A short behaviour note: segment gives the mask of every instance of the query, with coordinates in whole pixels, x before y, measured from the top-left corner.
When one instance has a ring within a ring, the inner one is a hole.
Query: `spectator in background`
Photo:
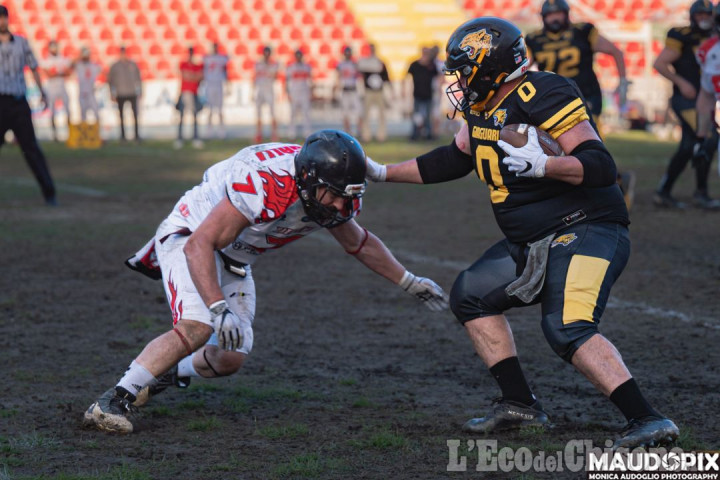
[[[435,65],[438,75],[434,77],[432,88],[433,100],[432,98],[431,114],[432,130],[435,136],[440,135],[443,109],[442,107],[444,98],[446,98],[445,91],[445,75],[442,74],[444,67],[444,61],[439,58],[440,48],[437,44],[431,47],[431,56],[432,60]]]
[[[177,149],[182,148],[183,144],[183,120],[186,109],[193,117],[193,135],[192,146],[195,148],[203,148],[203,143],[199,137],[198,130],[197,115],[201,108],[202,108],[198,100],[198,92],[199,86],[203,78],[203,64],[196,61],[193,47],[188,47],[188,58],[180,64],[181,85],[179,98],[176,107],[180,113],[178,128],[178,135],[173,147]]]
[[[125,104],[129,103],[133,113],[135,136],[135,141],[139,143],[141,139],[139,134],[138,113],[138,104],[142,96],[142,83],[138,66],[134,61],[130,60],[127,56],[125,47],[121,45],[119,59],[111,66],[108,77],[108,82],[111,93],[111,99],[117,103],[119,111],[121,135],[121,141],[126,141],[124,118],[123,112]]]
[[[94,115],[96,123],[100,123],[98,104],[95,95],[95,84],[99,74],[101,73],[101,66],[91,60],[91,53],[88,47],[83,47],[81,51],[81,55],[79,60],[75,62],[74,68],[78,83],[79,101],[81,117],[81,121],[85,124],[87,117],[87,113],[90,109]]]
[[[408,72],[408,76],[411,77],[413,89],[412,92],[413,100],[412,121],[413,127],[411,136],[411,140],[417,140],[421,138],[428,139],[432,139],[433,135],[431,114],[433,98],[433,92],[435,84],[435,78],[439,75],[434,59],[433,53],[431,48],[423,47],[421,58],[411,63]],[[407,79],[403,86],[404,88],[408,84]],[[403,91],[402,98],[407,98]]]
[[[66,116],[66,121],[69,125],[70,120],[69,103],[68,94],[65,85],[65,80],[70,74],[72,70],[72,64],[70,60],[60,54],[58,42],[54,40],[49,42],[48,47],[48,51],[49,55],[42,61],[40,65],[47,78],[45,85],[48,103],[51,113],[51,123],[54,141],[58,141],[55,119],[57,104],[59,100],[62,104],[62,108]]]
[[[268,105],[271,123],[271,141],[275,142],[278,141],[277,128],[277,124],[274,107],[274,90],[279,68],[277,62],[271,59],[272,49],[268,46],[263,46],[262,59],[255,63],[254,70],[254,93],[253,97],[256,104],[256,110],[257,126],[256,130],[255,143],[262,143],[263,136],[262,131],[262,110],[264,105]]]
[[[376,56],[375,44],[369,44],[369,56],[360,58],[358,62],[358,69],[363,78],[364,89],[362,118],[361,123],[361,134],[363,142],[368,142],[371,138],[371,132],[369,124],[369,118],[372,110],[377,110],[379,118],[376,139],[383,142],[386,138],[386,119],[385,115],[386,103],[384,92],[385,85],[390,85],[389,75],[385,63]]]
[[[288,136],[292,139],[296,138],[297,125],[300,121],[303,137],[309,136],[311,132],[310,116],[312,92],[312,70],[310,65],[303,60],[304,55],[302,51],[298,49],[295,53],[295,57],[296,61],[288,66],[286,72],[286,87],[291,106],[291,115]]]
[[[360,74],[358,70],[357,62],[352,59],[352,49],[347,45],[343,50],[343,60],[339,62],[336,68],[337,73],[336,86],[336,96],[340,101],[340,107],[343,119],[343,127],[346,132],[352,135],[354,134],[359,136],[359,132],[351,133],[351,123],[354,123],[357,130],[359,130],[358,120],[360,108],[357,85]]]
[[[25,37],[12,34],[9,30],[9,15],[6,7],[0,4],[0,148],[4,143],[5,135],[8,130],[12,130],[27,163],[33,173],[41,188],[46,204],[53,206],[57,205],[55,187],[48,168],[45,157],[36,139],[30,108],[26,99],[26,86],[24,72],[26,66],[30,68],[37,86],[41,93],[43,103],[47,106],[47,100],[43,91],[42,84],[38,70],[38,63]]]
[[[212,48],[212,54],[205,56],[203,60],[204,71],[203,72],[206,102],[209,109],[208,122],[208,126],[212,126],[213,113],[217,114],[219,122],[219,126],[217,132],[217,136],[221,138],[225,137],[225,130],[223,114],[223,107],[226,82],[227,82],[227,65],[229,60],[227,55],[220,53],[218,43],[213,43]]]

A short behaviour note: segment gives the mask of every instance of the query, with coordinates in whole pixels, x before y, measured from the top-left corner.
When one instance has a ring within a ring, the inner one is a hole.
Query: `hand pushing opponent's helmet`
[[[296,182],[299,196],[308,217],[322,226],[329,228],[340,225],[353,218],[360,206],[360,197],[365,193],[366,156],[364,151],[357,140],[346,133],[336,130],[321,130],[309,136],[295,158]],[[340,210],[322,203],[323,197],[328,192],[344,198],[344,207]],[[325,187],[320,193],[318,198],[319,187]]]
[[[448,41],[446,49],[445,74],[453,74],[459,79],[447,88],[446,92],[453,106],[459,111],[465,111],[472,106],[484,107],[503,83],[518,78],[528,70],[528,61],[526,47],[521,31],[512,23],[496,17],[481,17],[469,21],[457,28]]]

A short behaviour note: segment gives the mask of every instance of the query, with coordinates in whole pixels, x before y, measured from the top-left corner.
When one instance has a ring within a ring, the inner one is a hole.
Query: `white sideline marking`
[[[697,323],[707,328],[720,330],[720,325],[708,317],[697,317],[678,311],[661,307],[654,307],[642,302],[635,302],[622,300],[613,295],[608,301],[607,306],[611,308],[634,310],[649,316],[656,317],[679,320],[685,323]],[[435,257],[419,254],[405,250],[395,248],[392,252],[397,255],[413,262],[430,264],[441,267],[446,267],[458,270],[458,272],[467,268],[475,261],[473,260],[466,262],[451,260],[446,260]],[[324,239],[330,240],[329,236]]]
[[[95,198],[104,197],[108,195],[106,192],[88,187],[85,187],[76,185],[60,183],[56,183],[56,189]],[[11,177],[12,178],[0,179],[0,182],[23,186],[36,186],[37,184],[35,181],[27,178]]]

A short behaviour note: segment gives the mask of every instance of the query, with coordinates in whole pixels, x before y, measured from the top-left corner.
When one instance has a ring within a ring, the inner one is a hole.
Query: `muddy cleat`
[[[617,183],[621,189],[628,211],[630,211],[634,202],[635,194],[636,174],[632,171],[626,171],[618,174]]]
[[[679,433],[679,429],[670,419],[653,416],[648,416],[638,419],[631,420],[624,429],[620,432],[620,437],[613,443],[613,450],[620,448],[626,448],[631,449],[639,447],[657,447],[667,445],[673,443],[678,437]]]
[[[187,388],[190,383],[191,377],[178,377],[177,372],[177,366],[174,366],[164,374],[157,377],[157,382],[149,386],[145,387],[139,391],[133,404],[133,406],[138,407],[142,406],[148,402],[150,398],[160,393],[169,387]]]
[[[134,396],[121,387],[113,387],[107,391],[96,401],[88,408],[84,415],[83,424],[87,427],[94,427],[107,432],[127,434],[132,433],[133,429],[133,425],[127,416],[137,411],[132,403]]]
[[[544,426],[548,425],[548,418],[546,413],[542,409],[538,401],[529,406],[518,402],[498,398],[493,401],[492,411],[484,417],[471,419],[463,425],[462,430],[466,432],[477,433],[487,433],[498,431],[516,429],[527,426]]]
[[[682,209],[686,208],[686,204],[675,199],[668,193],[659,191],[654,194],[653,198],[653,202],[656,206],[665,208],[669,208]]]
[[[716,210],[720,209],[720,200],[710,198],[707,194],[701,191],[696,191],[693,196],[693,200],[692,202],[695,207],[705,209],[712,210]]]

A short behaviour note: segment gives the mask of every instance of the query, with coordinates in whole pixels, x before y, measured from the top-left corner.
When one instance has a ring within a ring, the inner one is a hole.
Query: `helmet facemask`
[[[297,174],[296,181],[301,202],[308,217],[324,228],[331,228],[345,223],[353,218],[360,207],[360,199],[365,191],[366,183],[347,185],[343,187],[333,185],[319,177],[315,166],[311,164],[308,170],[304,169]],[[340,211],[333,206],[323,204],[324,199],[330,193],[343,199],[343,207]]]

